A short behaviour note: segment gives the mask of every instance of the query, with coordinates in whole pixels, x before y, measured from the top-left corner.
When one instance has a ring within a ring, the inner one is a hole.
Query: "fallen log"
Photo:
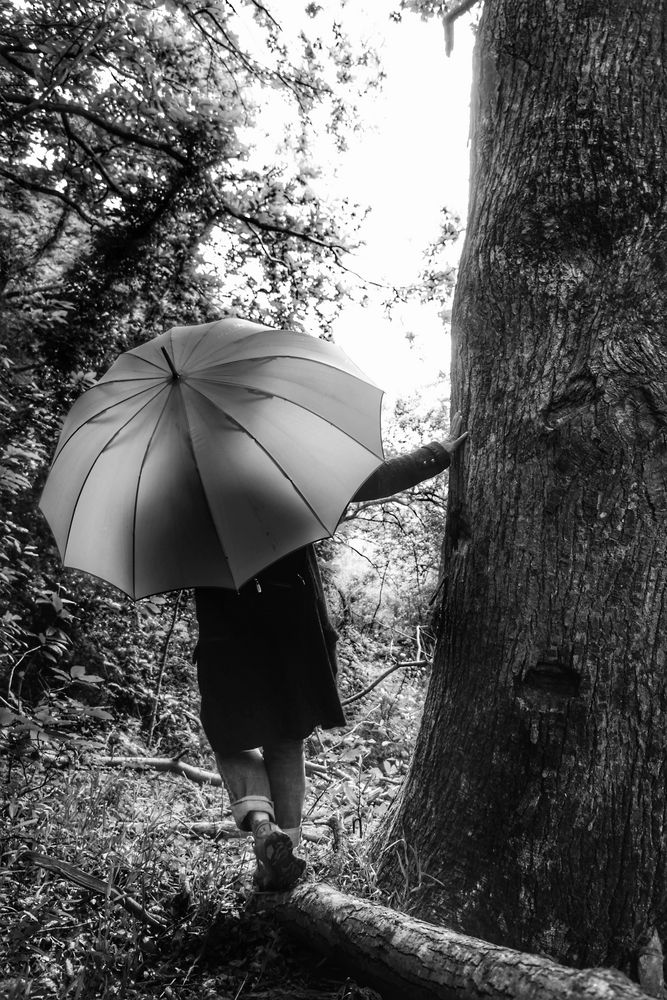
[[[292,934],[310,947],[333,958],[360,982],[379,990],[384,1000],[552,1000],[645,1000],[647,995],[621,972],[611,969],[572,969],[545,958],[496,945],[419,920],[372,902],[345,894],[325,884],[305,884],[283,894],[259,893],[252,897],[249,906],[271,914]]]
[[[129,756],[110,755],[94,757],[92,762],[100,766],[121,766],[141,768],[150,768],[158,771],[179,774],[198,784],[211,784],[217,786],[222,785],[222,780],[218,772],[201,768],[183,762],[180,756],[171,757]],[[335,776],[345,780],[349,779],[350,775],[334,767],[330,768],[307,761],[305,765],[306,774],[321,777]]]
[[[175,832],[196,837],[208,837],[215,840],[221,840],[246,838],[250,835],[245,831],[240,830],[233,822],[219,821],[197,821],[189,823],[184,822],[173,828]],[[302,828],[302,840],[318,844],[328,839],[327,835],[323,832],[319,834],[312,825],[307,828]]]
[[[193,765],[183,763],[179,757],[121,756],[98,756],[93,759],[94,763],[101,766],[120,766],[140,768],[150,768],[158,771],[179,774],[198,784],[211,784],[219,786],[223,783],[220,775],[216,772],[197,767]]]

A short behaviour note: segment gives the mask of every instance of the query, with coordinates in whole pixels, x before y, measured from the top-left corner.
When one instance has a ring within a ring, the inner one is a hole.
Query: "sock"
[[[247,820],[254,836],[258,835],[258,830],[268,824],[270,826],[274,825],[272,816],[268,812],[260,811],[253,811],[248,814]]]
[[[293,847],[297,848],[299,845],[301,837],[301,826],[293,828],[283,828],[283,832],[289,836],[292,842]]]

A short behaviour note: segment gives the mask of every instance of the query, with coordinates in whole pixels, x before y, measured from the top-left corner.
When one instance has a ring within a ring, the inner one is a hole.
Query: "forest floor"
[[[268,919],[248,909],[254,860],[249,838],[236,835],[221,788],[147,766],[135,769],[117,761],[121,757],[171,757],[210,770],[214,762],[197,726],[195,690],[166,691],[165,703],[181,700],[183,713],[171,712],[172,723],[147,748],[145,720],[108,713],[114,720],[91,717],[59,726],[54,706],[38,728],[14,726],[0,731],[2,828],[0,846],[0,998],[4,1000],[177,998],[181,1000],[350,1000],[377,997],[318,956],[295,945]],[[345,891],[409,909],[410,884],[405,885],[402,898],[383,899],[364,849],[369,836],[394,798],[407,769],[425,688],[424,667],[400,668],[347,708],[348,728],[316,734],[306,743],[309,775],[302,853],[308,860],[308,878],[328,882]],[[356,669],[343,671],[342,698],[361,692],[397,660],[379,656],[377,643],[358,634],[350,648]]]

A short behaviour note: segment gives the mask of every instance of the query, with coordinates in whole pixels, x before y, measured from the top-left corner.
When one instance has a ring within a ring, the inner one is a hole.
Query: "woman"
[[[306,862],[293,853],[299,842],[305,789],[304,740],[317,726],[327,729],[346,724],[336,686],[336,633],[331,624],[313,546],[309,545],[279,560],[237,591],[220,588],[196,588],[195,595],[200,638],[195,653],[201,697],[201,720],[230,799],[233,818],[240,829],[252,832],[258,865],[255,881],[260,888],[278,891],[290,888],[303,872]],[[454,415],[449,437],[383,463],[354,496],[353,501],[387,498],[444,471],[468,434],[460,434],[461,414]]]

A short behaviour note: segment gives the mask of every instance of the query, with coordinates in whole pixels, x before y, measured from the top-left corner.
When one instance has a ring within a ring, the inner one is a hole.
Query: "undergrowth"
[[[115,762],[119,756],[178,755],[187,762],[209,770],[214,764],[196,723],[196,683],[183,684],[183,669],[166,675],[152,747],[147,748],[145,720],[120,713],[112,698],[97,715],[82,714],[78,725],[51,700],[48,726],[27,716],[2,729],[2,837],[0,845],[0,993],[2,1000],[61,998],[233,1000],[244,998],[357,998],[374,996],[333,968],[289,942],[270,920],[247,908],[254,860],[248,838],[236,835],[220,788],[149,768],[132,769]],[[382,900],[363,845],[392,802],[407,769],[425,685],[424,666],[400,668],[346,709],[350,725],[344,730],[315,733],[307,743],[309,778],[303,845],[311,879],[324,880],[346,892]],[[353,699],[399,658],[410,660],[410,649],[393,646],[388,656],[386,639],[351,630],[341,651],[343,700]],[[70,865],[93,881],[87,885],[78,884],[60,870],[44,867],[44,857]],[[129,912],[118,899],[131,898],[144,915]]]

